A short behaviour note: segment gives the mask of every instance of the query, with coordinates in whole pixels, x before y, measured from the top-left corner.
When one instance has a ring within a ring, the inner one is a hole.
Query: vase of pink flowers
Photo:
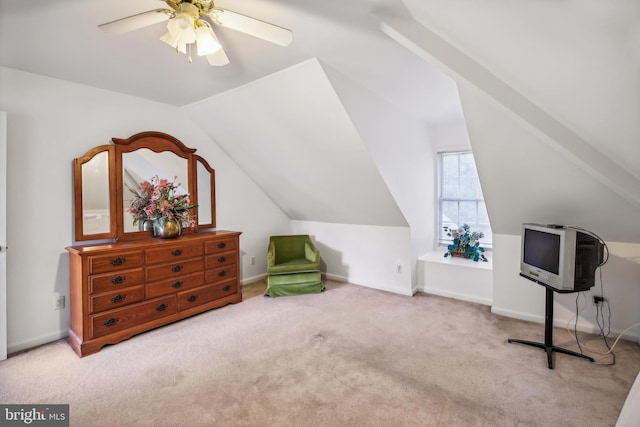
[[[190,211],[197,206],[191,204],[188,193],[179,193],[180,184],[176,182],[177,176],[171,181],[156,176],[150,180],[141,182],[138,189],[129,189],[134,196],[127,211],[133,216],[133,226],[138,225],[142,231],[149,229],[149,222],[152,222],[154,235],[161,238],[174,238],[180,235],[183,227],[193,226],[195,222],[190,216]]]

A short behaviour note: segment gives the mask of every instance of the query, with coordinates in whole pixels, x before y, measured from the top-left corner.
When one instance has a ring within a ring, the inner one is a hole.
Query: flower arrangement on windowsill
[[[477,262],[480,261],[487,262],[488,260],[484,254],[485,249],[481,247],[479,241],[484,235],[482,232],[478,231],[471,232],[469,225],[463,223],[463,226],[457,229],[453,229],[448,227],[443,227],[448,236],[453,238],[453,243],[447,246],[447,251],[444,256],[460,257],[473,260]]]
[[[157,227],[165,227],[168,222],[175,221],[179,230],[183,227],[194,226],[196,221],[190,216],[190,211],[196,207],[190,203],[189,194],[176,194],[180,184],[176,184],[177,176],[171,182],[156,175],[151,180],[141,182],[137,190],[128,187],[134,196],[127,211],[133,216],[133,225],[138,225],[145,221],[153,221],[154,225],[154,234]]]

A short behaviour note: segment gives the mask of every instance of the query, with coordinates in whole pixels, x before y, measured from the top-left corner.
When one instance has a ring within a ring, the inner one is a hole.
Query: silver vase
[[[150,219],[145,219],[147,220],[142,220],[138,221],[139,231],[144,231],[153,232],[154,222],[154,221]]]
[[[163,220],[155,220],[153,225],[154,235],[157,237],[167,239],[173,238],[177,238],[181,233],[181,227],[180,222],[173,219],[167,219]]]

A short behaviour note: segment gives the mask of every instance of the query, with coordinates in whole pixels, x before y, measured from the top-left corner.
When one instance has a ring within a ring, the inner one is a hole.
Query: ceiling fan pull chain
[[[191,63],[192,63],[191,48],[192,44],[188,44],[187,46],[188,52],[188,62]]]

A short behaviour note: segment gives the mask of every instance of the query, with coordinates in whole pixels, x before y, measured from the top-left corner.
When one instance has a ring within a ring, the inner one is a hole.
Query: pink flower
[[[144,181],[139,184],[139,190],[129,189],[134,195],[130,206],[127,210],[134,218],[134,226],[138,221],[150,219],[161,221],[168,219],[176,219],[184,226],[191,224],[193,225],[189,211],[197,207],[190,204],[190,199],[188,194],[175,194],[179,190],[180,184],[176,184],[177,176],[172,182],[155,176],[149,181]]]

